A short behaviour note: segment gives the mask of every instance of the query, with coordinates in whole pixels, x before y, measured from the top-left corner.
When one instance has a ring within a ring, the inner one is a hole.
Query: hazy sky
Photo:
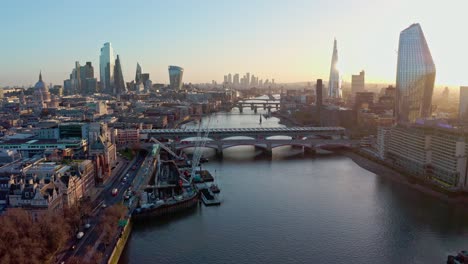
[[[264,78],[275,78],[277,82],[310,81],[319,78],[328,79],[334,36],[338,41],[340,66],[344,81],[350,81],[350,75],[365,69],[367,81],[395,82],[398,39],[400,31],[415,22],[421,23],[437,69],[436,84],[468,85],[468,37],[467,0],[337,0],[331,1],[307,0],[250,0],[240,1],[201,0],[147,1],[105,0],[55,1],[14,0],[2,2],[0,20],[0,86],[13,85],[30,85],[37,81],[38,72],[42,69],[44,80],[48,83],[63,84],[63,80],[68,78],[75,61],[91,61],[95,68],[95,75],[99,76],[99,52],[104,42],[111,42],[116,53],[120,55],[125,81],[130,81],[134,78],[136,63],[140,62],[144,72],[149,72],[154,83],[168,83],[167,65],[177,65],[184,68],[184,82],[210,82],[214,79],[221,83],[224,74],[249,72]]]

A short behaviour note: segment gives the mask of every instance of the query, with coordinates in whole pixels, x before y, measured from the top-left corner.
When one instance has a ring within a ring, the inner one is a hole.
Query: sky
[[[239,0],[233,1],[203,0],[145,1],[108,0],[52,1],[17,0],[2,2],[0,16],[0,86],[31,85],[37,81],[40,69],[46,83],[63,84],[63,80],[68,78],[76,60],[83,64],[90,60],[95,67],[95,76],[99,76],[99,52],[104,42],[111,42],[115,51],[120,57],[125,81],[133,81],[137,62],[142,66],[143,72],[149,72],[153,83],[169,83],[167,65],[177,65],[184,68],[184,82],[203,83],[215,80],[220,83],[226,73],[250,73],[263,78],[275,78],[277,83],[312,81],[318,78],[328,81],[334,37],[338,40],[339,65],[343,81],[349,82],[352,74],[357,74],[362,70],[366,70],[366,82],[394,83],[396,78],[396,67],[399,32],[413,23],[420,23],[425,35],[437,69],[436,84],[453,86],[468,85],[468,37],[466,13],[468,1],[464,0],[333,0]]]

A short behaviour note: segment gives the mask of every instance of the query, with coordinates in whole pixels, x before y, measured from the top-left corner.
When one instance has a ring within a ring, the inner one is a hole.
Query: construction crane
[[[179,160],[183,160],[183,158],[175,153],[168,147],[163,143],[159,141],[153,137],[151,137],[149,141],[157,144],[167,152],[174,157]]]
[[[201,123],[200,122],[199,127],[197,133],[197,139],[195,143],[195,147],[192,160],[191,169],[191,176],[190,180],[191,182],[196,175],[196,168],[199,164],[202,154],[203,149],[205,146],[208,139],[208,137],[210,130],[211,117],[208,117],[208,122],[204,131],[203,132],[203,127]]]

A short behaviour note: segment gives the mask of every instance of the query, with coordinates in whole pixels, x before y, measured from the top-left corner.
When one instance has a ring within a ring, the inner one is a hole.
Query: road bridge
[[[221,140],[233,137],[240,137],[238,136],[248,137],[257,140],[268,139],[274,136],[287,136],[293,139],[314,138],[320,138],[325,139],[334,137],[337,138],[343,138],[346,130],[342,127],[275,127],[273,128],[262,127],[258,128],[210,128],[208,138],[214,140]],[[140,130],[140,139],[147,140],[152,137],[158,140],[163,141],[167,140],[180,141],[185,139],[197,137],[197,135],[206,135],[206,129],[202,129],[200,134],[198,128],[187,128],[185,129],[144,129]]]

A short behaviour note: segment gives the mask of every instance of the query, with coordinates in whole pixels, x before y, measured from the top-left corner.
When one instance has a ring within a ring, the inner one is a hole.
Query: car
[[[71,251],[72,249],[72,251],[76,249],[76,245],[72,245],[70,248]]]
[[[112,196],[117,196],[118,192],[118,189],[116,188],[114,188],[111,193],[112,193]]]
[[[123,177],[122,182],[126,182],[128,178],[127,177]]]
[[[106,208],[107,207],[106,203],[104,203],[100,206],[103,208]]]
[[[84,229],[88,229],[92,226],[88,223],[87,224],[86,223],[84,227],[86,228]]]
[[[76,236],[77,239],[80,239],[84,236],[84,232],[78,232]]]

